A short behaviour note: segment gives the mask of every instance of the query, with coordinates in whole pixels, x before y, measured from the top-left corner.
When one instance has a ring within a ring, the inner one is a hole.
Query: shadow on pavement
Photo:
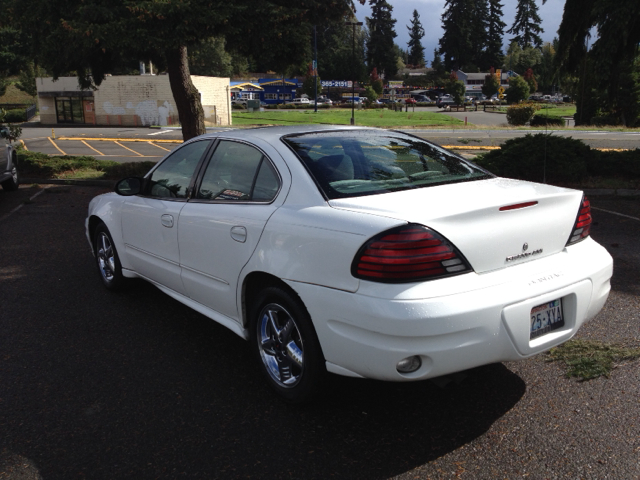
[[[37,478],[38,472],[44,479],[205,478],[354,478],[381,479],[400,474],[454,450],[480,436],[518,402],[525,393],[525,383],[501,364],[469,370],[464,381],[441,388],[432,382],[397,384],[333,377],[322,400],[307,407],[289,407],[272,395],[252,362],[247,343],[224,328],[185,307],[143,281],[132,282],[127,292],[111,293],[102,288],[82,229],[87,204],[94,192],[87,189],[71,189],[58,195],[44,195],[3,222],[0,237],[2,308],[0,346],[0,478]]]

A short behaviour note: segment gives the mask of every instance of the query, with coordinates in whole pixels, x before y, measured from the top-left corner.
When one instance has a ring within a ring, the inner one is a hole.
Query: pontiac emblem
[[[528,249],[528,243],[524,243],[522,249],[523,253],[524,252]]]

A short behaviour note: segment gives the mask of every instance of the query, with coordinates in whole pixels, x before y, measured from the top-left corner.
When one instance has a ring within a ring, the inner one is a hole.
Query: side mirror
[[[125,196],[131,196],[135,195],[140,194],[142,190],[143,180],[141,177],[131,177],[120,180],[115,186],[115,192],[120,195]]]
[[[0,128],[0,137],[4,138],[8,138],[9,136],[9,130],[7,127],[3,126],[1,127]]]

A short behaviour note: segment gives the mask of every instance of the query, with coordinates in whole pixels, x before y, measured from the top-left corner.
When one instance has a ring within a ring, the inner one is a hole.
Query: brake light
[[[434,279],[469,272],[471,268],[466,260],[456,248],[445,238],[436,232],[422,225],[410,224],[389,230],[372,238],[361,247],[353,261],[351,270],[354,277],[367,280],[386,283],[400,283]]]
[[[585,194],[582,199],[580,208],[570,237],[567,243],[567,246],[577,243],[585,238],[589,236],[592,222],[590,203]]]

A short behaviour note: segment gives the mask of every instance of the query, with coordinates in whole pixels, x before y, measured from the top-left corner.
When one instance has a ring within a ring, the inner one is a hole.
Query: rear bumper
[[[306,305],[313,320],[329,370],[338,374],[394,381],[410,381],[439,376],[495,362],[524,359],[560,344],[574,336],[580,326],[598,313],[608,297],[612,272],[612,260],[606,250],[589,238],[557,255],[481,275],[471,274],[430,282],[400,286],[363,283],[356,294],[305,284],[290,282]],[[529,338],[531,308],[556,299],[562,299],[565,322],[563,327],[533,340]],[[423,366],[409,374],[401,374],[395,368],[399,361],[414,354],[420,356]]]

